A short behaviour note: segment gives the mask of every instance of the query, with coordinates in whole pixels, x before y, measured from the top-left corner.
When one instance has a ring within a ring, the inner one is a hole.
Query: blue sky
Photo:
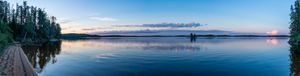
[[[133,30],[137,30],[150,29],[146,28],[136,27],[137,28],[116,27],[113,25],[133,25],[153,23],[171,22],[176,23],[178,22],[183,23],[195,22],[204,24],[208,25],[197,28],[195,29],[199,30],[222,30],[242,32],[252,32],[263,33],[274,30],[278,30],[279,32],[284,34],[288,33],[290,6],[295,0],[27,0],[29,4],[43,8],[51,15],[58,17],[59,21],[64,29],[63,32],[68,33],[72,32],[81,33],[111,31]],[[87,29],[90,28],[98,28],[98,30],[89,31],[85,31],[81,29]],[[24,0],[7,0],[13,3],[20,2]],[[190,28],[194,30],[195,28]]]

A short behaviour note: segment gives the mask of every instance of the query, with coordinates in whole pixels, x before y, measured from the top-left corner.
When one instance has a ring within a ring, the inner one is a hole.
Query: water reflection
[[[291,60],[290,67],[290,73],[291,71],[290,76],[300,76],[300,65],[299,67],[300,63],[300,55],[299,50],[300,52],[300,47],[297,45],[291,45],[290,48],[290,53],[291,51],[290,56],[290,62]]]
[[[191,43],[188,42],[188,37],[185,42],[185,40],[179,41],[179,39],[173,38],[167,39],[161,38],[157,38],[153,40],[153,37],[152,39],[144,38],[123,38],[119,39],[113,38],[105,38],[107,39],[102,38],[104,39],[92,40],[65,40],[63,43],[64,50],[65,49],[82,48],[83,46],[87,48],[99,48],[107,50],[118,49],[130,49],[135,48],[135,49],[139,48],[143,50],[156,50],[162,51],[160,50],[167,51],[173,51],[180,50],[185,51],[183,50],[195,51],[199,51],[204,48],[202,48],[202,44],[196,43],[195,44]],[[163,40],[165,41],[160,41]]]
[[[28,58],[28,59],[31,63],[37,72],[42,72],[45,67],[47,63],[51,63],[53,64],[57,62],[56,55],[60,54],[61,50],[61,41],[56,41],[58,42],[47,42],[40,45],[30,45],[22,46],[23,49]]]
[[[287,38],[201,38],[197,38],[197,41],[190,41],[190,38],[182,38],[175,37],[171,38],[106,38],[86,40],[63,40],[63,42],[49,42],[39,46],[24,46],[23,48],[29,59],[38,72],[40,76],[62,76],[66,75],[75,76],[116,76],[126,74],[125,76],[131,76],[134,74],[149,76],[182,75],[208,75],[213,76],[217,74],[232,75],[241,75],[248,74],[253,76],[262,75],[260,76],[289,75],[299,75],[300,54],[296,54],[293,50],[297,50],[298,46],[292,46],[290,47],[286,44]],[[176,69],[178,68],[185,68],[183,69]],[[100,70],[106,70],[104,71],[98,71]],[[291,51],[286,51],[290,49]],[[290,59],[290,61],[286,60]]]
[[[191,43],[196,42],[196,37],[191,37],[190,40],[190,42],[193,42]]]
[[[275,45],[279,45],[280,41],[276,38],[197,38],[197,42],[193,39],[187,38],[101,38],[103,39],[89,40],[64,40],[63,45],[64,49],[80,48],[84,47],[91,48],[95,48],[95,47],[108,50],[109,49],[122,49],[137,48],[141,48],[144,50],[199,50],[205,48],[205,44],[206,45],[214,47],[217,45],[230,46],[239,46],[245,48],[251,48],[253,47],[258,48],[262,48],[271,47],[268,45],[262,44],[265,43]],[[248,44],[252,46],[244,45],[240,45],[242,44]]]
[[[267,39],[266,42],[271,44],[274,45],[278,45],[279,44],[277,39],[275,38],[269,38],[271,39]]]

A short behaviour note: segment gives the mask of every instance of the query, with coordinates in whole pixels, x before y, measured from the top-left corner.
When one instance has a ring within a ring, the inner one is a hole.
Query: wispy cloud
[[[104,17],[91,17],[89,18],[93,20],[104,21],[116,21],[118,20],[114,18]]]
[[[62,17],[63,18],[58,18],[58,23],[61,24],[65,24],[72,23],[74,21],[70,18]]]
[[[58,23],[62,24],[66,24],[72,22],[72,20],[63,20]]]
[[[197,23],[160,23],[158,24],[149,24],[135,25],[120,25],[117,27],[143,27],[158,28],[167,28],[165,27],[172,28],[194,28],[202,26],[205,26],[203,24]]]
[[[80,30],[86,31],[95,30],[97,30],[95,28],[84,28]]]

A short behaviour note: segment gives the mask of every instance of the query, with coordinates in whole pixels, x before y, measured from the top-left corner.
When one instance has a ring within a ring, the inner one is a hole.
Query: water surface
[[[64,40],[60,42],[51,42],[45,43],[41,46],[37,47],[23,47],[24,50],[35,69],[41,76],[201,76],[218,76],[222,75],[235,76],[286,76],[298,74],[299,56],[290,51],[290,46],[287,42],[289,38],[248,38],[244,37],[238,38],[198,38],[195,40],[183,37],[136,37],[138,38],[131,37],[127,38],[106,38],[82,40]]]

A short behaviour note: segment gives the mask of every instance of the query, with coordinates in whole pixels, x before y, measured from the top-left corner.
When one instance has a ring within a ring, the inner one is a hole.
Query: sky
[[[33,5],[38,7],[43,8],[47,11],[49,15],[57,17],[60,24],[63,29],[62,32],[65,33],[86,33],[97,32],[120,31],[145,30],[165,30],[169,29],[184,30],[221,30],[241,32],[268,33],[273,33],[288,34],[290,6],[294,3],[294,0],[27,0],[29,5]],[[142,27],[119,27],[122,26],[147,24],[166,23],[192,23],[190,22],[200,23],[204,26],[194,27],[184,27],[172,28],[164,27],[160,28]],[[20,3],[25,0],[6,0],[12,3]]]

